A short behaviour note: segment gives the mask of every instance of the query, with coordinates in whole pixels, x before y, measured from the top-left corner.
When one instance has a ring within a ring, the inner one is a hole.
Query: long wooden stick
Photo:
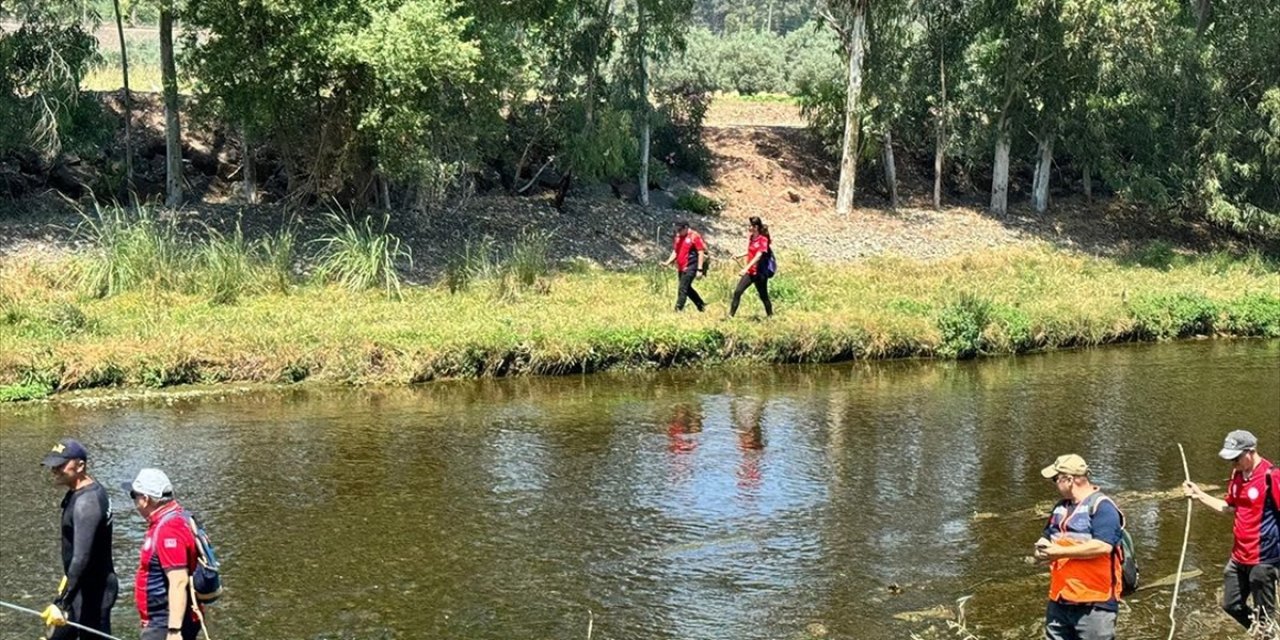
[[[1176,621],[1175,616],[1180,584],[1182,577],[1183,570],[1189,538],[1191,515],[1193,505],[1191,496],[1187,496],[1187,512],[1181,551],[1173,591],[1169,615],[1170,621],[1170,628],[1168,640],[1172,640],[1176,629]],[[1184,476],[1187,483],[1191,483],[1185,452],[1182,445],[1178,443],[1179,449],[1184,470]]]

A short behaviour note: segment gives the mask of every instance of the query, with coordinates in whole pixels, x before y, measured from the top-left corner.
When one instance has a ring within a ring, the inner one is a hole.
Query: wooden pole
[[[1173,591],[1169,615],[1170,625],[1168,640],[1172,640],[1176,629],[1176,620],[1175,616],[1180,584],[1182,576],[1189,538],[1191,515],[1193,505],[1191,496],[1187,496],[1187,513],[1181,550]],[[1185,452],[1182,445],[1178,443],[1179,450],[1184,470],[1184,476],[1187,483],[1191,483]]]

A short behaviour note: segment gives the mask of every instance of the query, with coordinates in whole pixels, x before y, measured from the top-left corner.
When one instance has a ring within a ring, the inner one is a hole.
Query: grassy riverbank
[[[399,296],[275,277],[264,260],[261,273],[229,292],[215,275],[193,276],[185,287],[153,281],[101,298],[101,257],[7,258],[0,262],[0,401],[40,397],[56,391],[114,385],[164,386],[196,382],[321,380],[326,382],[404,384],[447,378],[583,372],[632,367],[659,367],[730,362],[825,362],[861,358],[924,357],[959,358],[1141,340],[1160,340],[1203,335],[1280,337],[1280,275],[1274,262],[1258,257],[1233,258],[1220,254],[1182,260],[1156,249],[1129,262],[1078,256],[1045,247],[1008,249],[936,262],[883,258],[837,267],[815,265],[798,254],[786,256],[771,288],[778,314],[766,320],[750,290],[737,319],[724,318],[735,277],[724,264],[698,285],[711,304],[706,314],[671,312],[675,277],[657,267],[614,273],[576,263],[523,276],[517,269],[474,274],[466,283],[446,277],[438,286],[402,286]]]

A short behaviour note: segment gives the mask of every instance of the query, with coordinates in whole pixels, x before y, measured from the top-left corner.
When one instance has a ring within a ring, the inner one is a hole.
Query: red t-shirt
[[[1268,500],[1267,484],[1272,463],[1264,459],[1255,467],[1249,480],[1245,481],[1241,472],[1233,472],[1228,484],[1225,502],[1235,509],[1233,531],[1234,537],[1232,558],[1237,564],[1249,565],[1280,562],[1280,512],[1277,508],[1274,499]],[[1280,470],[1271,474],[1272,492],[1280,492]]]
[[[685,272],[691,267],[697,267],[696,257],[692,255],[694,251],[701,253],[707,250],[700,234],[690,229],[684,236],[676,235],[672,246],[676,256],[676,264],[679,272]]]
[[[769,237],[762,234],[754,235],[749,241],[747,260],[749,265],[756,255],[763,254],[769,250],[770,242]],[[748,275],[756,275],[759,264],[753,264],[747,270]],[[762,261],[768,259],[762,257]]]
[[[140,562],[135,579],[135,600],[143,627],[167,626],[168,621],[168,581],[165,572],[171,569],[185,567],[189,573],[194,572],[198,562],[198,554],[195,539],[180,505],[176,502],[170,502],[148,516],[149,524],[140,556]],[[188,614],[194,616],[191,600],[188,594]]]

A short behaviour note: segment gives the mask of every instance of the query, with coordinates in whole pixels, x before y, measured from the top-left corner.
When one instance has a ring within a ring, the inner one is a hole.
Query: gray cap
[[[122,488],[126,491],[148,496],[154,498],[160,498],[173,495],[173,486],[165,473],[158,469],[150,468],[143,468],[137,475],[133,481],[123,483]]]
[[[1233,460],[1249,450],[1255,450],[1257,446],[1257,439],[1251,432],[1244,430],[1236,430],[1229,433],[1226,437],[1224,441],[1223,447],[1219,453],[1220,457],[1227,460]]]

